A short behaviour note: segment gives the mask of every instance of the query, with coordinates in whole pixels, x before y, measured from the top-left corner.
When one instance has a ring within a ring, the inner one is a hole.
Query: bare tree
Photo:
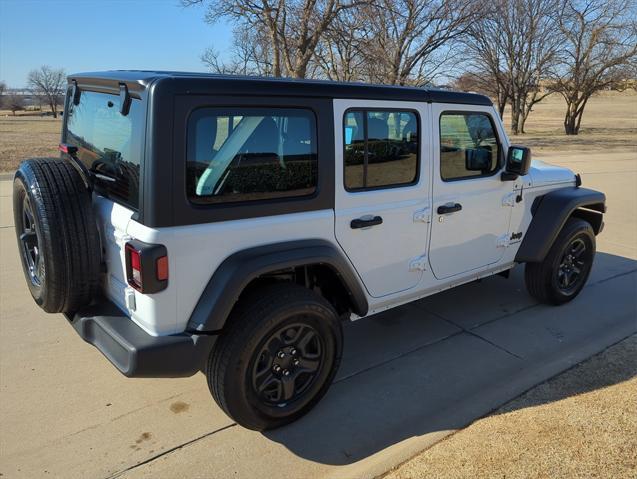
[[[524,133],[525,123],[534,105],[547,96],[551,92],[541,92],[540,82],[556,60],[556,52],[560,45],[560,39],[555,30],[555,17],[557,6],[555,0],[506,0],[495,12],[499,16],[504,37],[504,53],[511,108],[511,129],[514,134]]]
[[[364,3],[370,0],[209,0],[181,0],[184,6],[207,4],[206,19],[207,23],[213,23],[222,17],[230,18],[236,22],[247,25],[254,29],[262,29],[267,33],[272,50],[272,75],[277,77],[285,75],[297,78],[305,78],[310,63],[314,56],[317,46],[323,35],[340,13]]]
[[[351,9],[338,16],[326,31],[322,39],[317,46],[314,61],[320,71],[319,75],[330,80],[347,82],[365,80],[365,59],[361,52],[366,33],[365,24],[357,9]]]
[[[479,2],[467,0],[380,0],[362,9],[369,27],[368,39],[363,51],[371,80],[380,83],[404,85],[409,84],[423,85],[431,82],[443,65],[447,65],[449,59],[455,52],[451,44],[465,33],[472,21],[476,20],[480,9]]]
[[[496,70],[494,74],[490,69],[486,68],[482,70],[472,70],[466,71],[453,81],[454,88],[458,90],[483,94],[495,99],[500,117],[502,118],[509,99],[508,88],[508,84],[505,80],[504,72]]]
[[[273,76],[272,53],[272,49],[266,36],[264,36],[261,30],[250,28],[245,25],[238,25],[233,32],[233,45],[231,49],[232,60],[223,60],[220,56],[219,52],[213,48],[209,48],[205,50],[201,57],[201,61],[206,65],[211,72],[222,74],[246,75],[269,76]]]
[[[8,94],[10,95],[3,96],[3,100],[4,106],[12,112],[15,117],[16,111],[21,111],[25,109],[25,104],[24,99],[22,96],[15,94]]]
[[[53,69],[45,65],[36,70],[32,70],[28,76],[28,82],[35,94],[43,96],[50,107],[54,117],[57,118],[57,112],[58,104],[61,102],[66,84],[66,75],[64,69]]]
[[[5,82],[1,81],[0,82],[0,107],[1,109],[4,105],[5,101],[4,95],[5,97],[5,91],[7,90],[7,86]]]
[[[567,104],[564,125],[566,135],[577,135],[580,129],[583,113],[588,101],[593,94],[601,90],[613,87],[626,79],[627,72],[635,72],[635,62],[637,55],[637,11],[635,2],[631,0],[563,0],[560,7],[559,20],[559,30],[565,41],[565,46],[551,79],[551,88],[563,96]]]
[[[508,77],[505,58],[505,38],[502,34],[499,24],[500,19],[497,15],[497,9],[491,5],[483,4],[484,11],[480,19],[470,25],[466,35],[462,37],[461,42],[464,47],[463,57],[466,70],[464,78],[477,91],[488,95],[496,100],[499,114],[503,117],[505,108],[510,98],[510,82]]]

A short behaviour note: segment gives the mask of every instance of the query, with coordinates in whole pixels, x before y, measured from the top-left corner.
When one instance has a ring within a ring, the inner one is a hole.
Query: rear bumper
[[[187,333],[155,337],[148,334],[128,317],[112,303],[108,301],[102,302],[89,306],[72,315],[66,315],[73,327],[84,340],[93,345],[121,372],[127,377],[184,377],[191,376],[203,369],[209,353],[217,337],[210,335],[195,335]]]

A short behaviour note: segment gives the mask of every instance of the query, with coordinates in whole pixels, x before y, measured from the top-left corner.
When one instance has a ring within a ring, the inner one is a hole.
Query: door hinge
[[[426,255],[422,255],[420,256],[412,259],[409,264],[409,271],[424,271],[426,268],[427,263],[427,259]]]
[[[517,194],[515,193],[510,193],[506,195],[505,195],[502,201],[502,206],[507,206],[511,207],[515,206]]]
[[[425,208],[414,212],[413,219],[414,222],[421,222],[429,224],[431,221],[430,209],[429,208]]]
[[[510,243],[509,234],[507,233],[498,237],[496,241],[496,246],[500,248],[504,248],[508,247]]]

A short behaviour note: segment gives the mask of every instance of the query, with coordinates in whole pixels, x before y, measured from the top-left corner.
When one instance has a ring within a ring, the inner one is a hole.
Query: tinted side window
[[[65,142],[78,148],[77,157],[91,172],[95,173],[93,178],[97,191],[102,194],[136,209],[139,203],[139,186],[140,164],[144,131],[144,117],[143,106],[140,100],[133,99],[129,113],[125,116],[120,113],[120,96],[89,91],[82,91],[78,106],[69,100],[67,104]]]
[[[497,137],[489,115],[480,113],[443,113],[440,118],[440,160],[441,176],[443,180],[449,180],[492,175],[499,167],[499,146]]]
[[[191,201],[205,204],[310,195],[316,190],[318,172],[315,117],[311,111],[297,109],[255,108],[204,108],[193,112],[188,121],[187,173],[187,194]]]
[[[403,111],[366,111],[350,111],[345,114],[343,135],[344,141],[344,180],[346,189],[351,190],[412,184],[417,180],[418,170],[418,152],[419,148],[418,121],[415,113]]]

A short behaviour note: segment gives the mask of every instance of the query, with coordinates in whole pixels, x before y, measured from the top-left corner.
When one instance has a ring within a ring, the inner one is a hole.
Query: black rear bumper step
[[[189,377],[203,369],[209,352],[216,341],[216,336],[208,335],[198,335],[186,333],[155,337],[147,333],[110,301],[105,300],[87,307],[72,315],[66,314],[68,320],[83,339],[94,346],[121,372],[128,377]]]

